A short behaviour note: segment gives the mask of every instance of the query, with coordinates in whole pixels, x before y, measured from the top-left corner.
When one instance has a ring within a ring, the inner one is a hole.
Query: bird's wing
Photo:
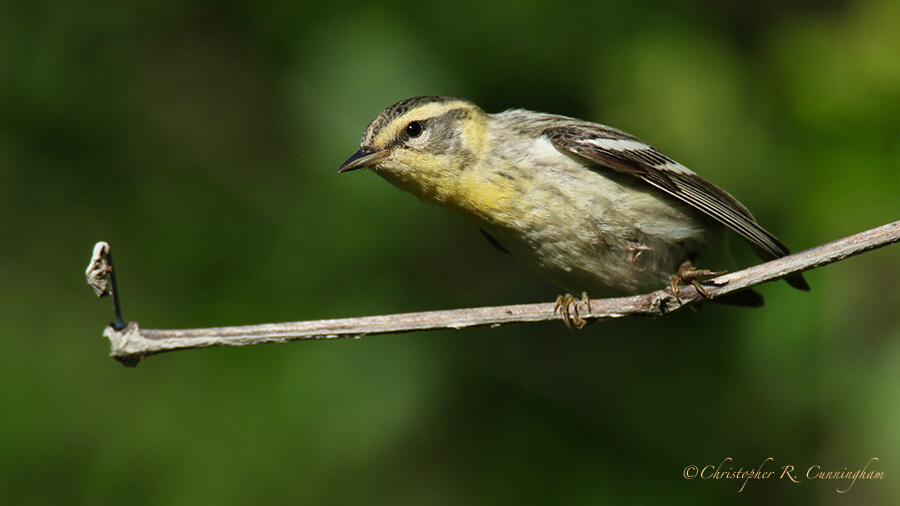
[[[780,240],[759,225],[749,211],[731,195],[685,167],[636,138],[612,128],[591,123],[577,123],[570,126],[550,127],[542,132],[558,148],[583,158],[591,162],[638,178],[702,212],[735,232],[748,241],[762,258],[768,260],[788,255],[790,251]],[[804,279],[799,275],[786,278],[791,285],[801,289],[810,289]]]

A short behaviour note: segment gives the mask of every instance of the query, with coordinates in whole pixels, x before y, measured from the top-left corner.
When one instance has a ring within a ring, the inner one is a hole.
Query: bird
[[[789,248],[759,224],[747,208],[728,193],[636,137],[612,127],[570,117],[515,108],[491,115],[467,99],[444,96],[422,96],[402,100],[384,109],[365,129],[358,150],[338,168],[341,174],[366,167],[399,188],[427,202],[452,210],[477,226],[490,243],[568,293],[556,302],[567,307],[575,300],[571,293],[605,297],[635,295],[670,286],[677,293],[679,282],[690,282],[706,295],[698,279],[721,272],[693,267],[699,260],[715,262],[727,255],[729,231],[744,239],[763,261],[788,256]],[[754,290],[745,290],[714,300],[735,305],[762,306],[763,298]],[[801,273],[784,278],[792,286],[803,291],[811,289]]]

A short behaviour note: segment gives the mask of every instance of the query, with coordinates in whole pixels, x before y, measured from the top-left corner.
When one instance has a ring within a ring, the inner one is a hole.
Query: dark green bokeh
[[[465,95],[491,112],[519,106],[605,122],[636,134],[735,194],[793,249],[803,249],[898,219],[900,175],[900,4],[894,0],[802,1],[583,2],[579,5],[503,2],[359,2],[330,7],[294,2],[8,1],[0,3],[0,269],[0,504],[392,504],[819,503],[885,504],[900,497],[900,316],[900,249],[887,248],[809,273],[809,295],[779,283],[761,287],[769,304],[761,311],[716,307],[663,319],[606,322],[570,335],[560,323],[176,353],[153,358],[131,371],[107,358],[102,326],[112,317],[108,302],[93,300],[81,277],[94,241],[108,240],[115,251],[126,318],[157,328],[204,327],[553,300],[558,291],[517,267],[451,213],[421,204],[370,173],[335,174],[369,120],[394,101],[419,94]],[[845,494],[846,482],[774,479],[751,482],[683,479],[686,465],[756,468],[770,456],[766,469],[856,469],[874,457],[884,480],[858,482]]]

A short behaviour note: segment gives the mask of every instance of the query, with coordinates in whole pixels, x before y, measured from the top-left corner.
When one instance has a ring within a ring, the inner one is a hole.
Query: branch
[[[215,346],[238,346],[312,339],[328,339],[440,329],[459,329],[468,327],[567,319],[556,303],[545,303],[450,310],[245,326],[193,329],[141,329],[135,321],[123,327],[117,298],[115,299],[117,322],[108,326],[103,334],[111,341],[111,356],[126,365],[133,367],[146,356],[170,351]],[[718,277],[704,282],[705,294],[711,299],[842,260],[848,257],[900,241],[900,221],[898,221],[798,253]],[[638,296],[591,300],[586,304],[578,300],[572,307],[573,314],[586,320],[617,318],[629,316],[662,316],[679,310],[705,298],[692,286],[684,286],[676,296],[669,290],[661,290]],[[101,297],[115,291],[115,274],[112,268],[108,243],[98,243],[87,271],[88,281]],[[111,278],[113,290],[104,284],[106,275]]]

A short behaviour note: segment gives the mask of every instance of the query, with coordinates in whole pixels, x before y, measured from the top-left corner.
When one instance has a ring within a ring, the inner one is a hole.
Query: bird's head
[[[368,167],[395,185],[424,199],[440,202],[448,192],[452,192],[454,183],[466,166],[472,164],[483,155],[486,149],[488,117],[478,106],[464,99],[438,96],[408,98],[387,108],[369,124],[362,137],[359,150],[340,167],[339,173]]]

